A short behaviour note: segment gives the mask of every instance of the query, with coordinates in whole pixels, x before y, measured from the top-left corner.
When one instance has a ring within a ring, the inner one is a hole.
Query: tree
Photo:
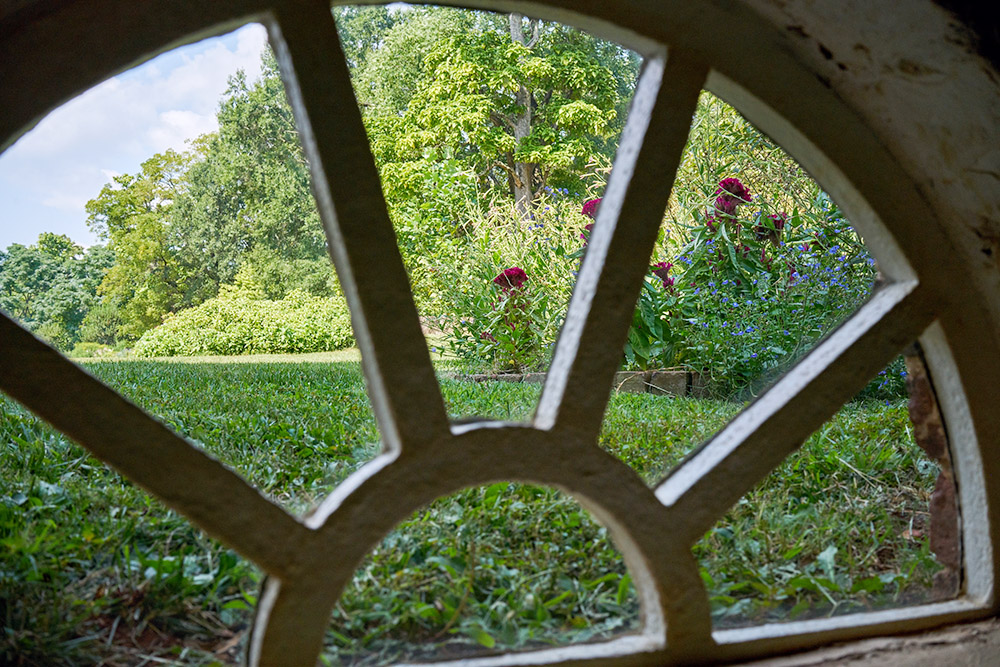
[[[442,42],[475,30],[475,14],[469,11],[446,8],[414,8],[395,14],[392,22],[377,26],[382,30],[380,39],[370,39],[368,46],[370,50],[365,58],[352,67],[352,77],[359,103],[367,117],[399,117],[405,112],[425,74],[424,63],[429,53]],[[342,39],[346,31],[350,35],[351,24],[337,23]],[[346,44],[344,50],[351,52]]]
[[[12,244],[5,253],[0,264],[0,306],[30,328],[36,328],[40,323],[37,319],[37,301],[53,284],[59,271],[58,262],[48,254],[40,251],[36,247]]]
[[[66,236],[46,232],[40,235],[35,245],[12,244],[5,253],[0,253],[0,306],[22,322],[26,326],[62,349],[67,349],[79,339],[79,328],[87,312],[96,300],[96,290],[110,264],[110,253],[102,246],[96,246],[86,251]]]
[[[349,66],[353,73],[364,66],[370,54],[376,53],[382,45],[385,36],[397,21],[400,14],[398,11],[391,11],[385,6],[352,6],[337,7],[333,10],[340,40]]]
[[[192,156],[169,150],[142,162],[140,174],[115,176],[111,184],[105,185],[98,197],[87,203],[88,225],[102,239],[107,241],[115,256],[115,263],[105,275],[98,292],[105,298],[121,305],[121,338],[135,340],[146,330],[161,323],[164,316],[183,302],[187,289],[186,280],[169,237],[171,231],[169,216],[176,200],[185,194],[184,174]]]
[[[494,18],[480,18],[468,29],[439,40],[422,61],[421,72],[414,93],[404,106],[397,102],[391,110],[366,112],[377,158],[381,162],[389,196],[417,200],[425,196],[419,174],[427,173],[433,165],[456,159],[474,179],[480,193],[499,192],[509,194],[525,216],[533,202],[549,184],[581,189],[580,177],[596,154],[608,152],[621,128],[624,107],[638,68],[636,58],[574,29],[512,14],[503,26]],[[392,33],[404,29],[405,23],[398,23],[385,41],[389,44]]]
[[[184,194],[171,212],[171,242],[187,277],[188,292],[184,305],[194,305],[217,295],[221,285],[231,282],[244,263],[254,262],[260,272],[274,272],[273,264],[288,265],[277,271],[283,275],[310,274],[319,271],[332,276],[325,238],[310,187],[310,175],[290,106],[287,102],[273,53],[264,53],[261,80],[250,84],[242,72],[233,77],[218,110],[219,131],[201,138],[195,147],[195,158],[186,174]],[[330,293],[326,281],[309,280],[312,293]],[[287,291],[303,285],[286,285],[281,293],[270,293],[271,298],[281,298]]]

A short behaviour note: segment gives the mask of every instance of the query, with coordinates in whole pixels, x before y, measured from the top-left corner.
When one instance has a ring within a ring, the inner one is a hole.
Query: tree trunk
[[[527,218],[530,213],[531,204],[534,197],[534,180],[538,164],[514,161],[511,179],[512,189],[516,207],[522,218]],[[521,112],[511,118],[516,148],[520,146],[521,142],[531,133],[533,93],[521,83],[516,95],[516,101]],[[538,19],[529,19],[528,26],[532,34],[530,38],[526,38],[524,31],[523,15],[513,12],[509,18],[510,32],[512,41],[532,49],[538,40],[539,24]]]

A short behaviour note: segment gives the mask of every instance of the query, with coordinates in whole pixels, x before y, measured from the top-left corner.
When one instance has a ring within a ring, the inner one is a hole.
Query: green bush
[[[113,346],[118,342],[118,332],[123,323],[119,307],[112,301],[105,301],[97,304],[87,312],[82,321],[79,332],[80,339],[85,342]]]
[[[876,275],[875,265],[860,239],[826,195],[820,192],[811,211],[769,214],[748,203],[733,206],[733,213],[723,214],[718,207],[705,216],[673,260],[670,288],[678,304],[669,314],[671,326],[685,341],[683,364],[710,377],[720,394],[758,391],[782,373],[831,330],[863,304],[871,292]],[[732,187],[743,187],[736,178],[723,180]]]
[[[62,323],[55,321],[44,322],[33,330],[34,334],[64,353],[73,347],[73,336]]]
[[[348,309],[342,297],[317,297],[295,290],[284,299],[276,301],[251,298],[243,294],[230,292],[169,317],[162,325],[145,333],[135,346],[134,354],[140,357],[314,352],[340,349],[351,346],[354,342]]]

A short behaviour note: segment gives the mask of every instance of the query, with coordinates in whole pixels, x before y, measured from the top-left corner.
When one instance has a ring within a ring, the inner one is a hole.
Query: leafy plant
[[[196,307],[178,312],[160,326],[147,332],[136,344],[133,351],[136,356],[143,357],[190,355],[230,355],[287,352],[310,352],[340,349],[354,344],[349,313],[342,297],[316,297],[297,291],[277,302],[238,292],[225,293]]]
[[[739,179],[730,177],[719,182],[710,208],[692,212],[695,223],[677,238],[661,237],[659,253],[670,253],[670,261],[661,261],[651,267],[640,294],[625,353],[626,364],[647,369],[654,362],[665,365],[680,362],[713,381],[714,389],[724,396],[739,391],[758,391],[763,383],[770,382],[867,298],[875,280],[874,263],[860,240],[824,193],[818,193],[811,212],[771,213],[753,206],[754,196]]]
[[[576,257],[571,253],[578,245],[585,219],[576,213],[577,205],[568,195],[553,190],[546,194],[546,201],[530,219],[524,221],[512,206],[494,206],[492,214],[472,217],[467,221],[464,236],[455,240],[449,262],[438,264],[435,293],[439,324],[448,335],[450,349],[469,367],[488,367],[497,370],[537,370],[546,364],[563,319],[575,278]],[[525,280],[515,289],[506,289],[494,281],[513,266],[524,272]]]

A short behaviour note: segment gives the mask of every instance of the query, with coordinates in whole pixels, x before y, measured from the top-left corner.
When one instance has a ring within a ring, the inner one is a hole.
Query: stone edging
[[[658,370],[654,371],[622,371],[615,374],[614,389],[619,392],[636,393],[648,393],[656,395],[687,396],[698,398],[704,398],[708,396],[707,386],[700,374],[682,370]],[[449,374],[447,378],[475,382],[484,382],[488,381],[507,382],[544,383],[547,373],[528,373],[524,374],[502,373],[500,374]]]

